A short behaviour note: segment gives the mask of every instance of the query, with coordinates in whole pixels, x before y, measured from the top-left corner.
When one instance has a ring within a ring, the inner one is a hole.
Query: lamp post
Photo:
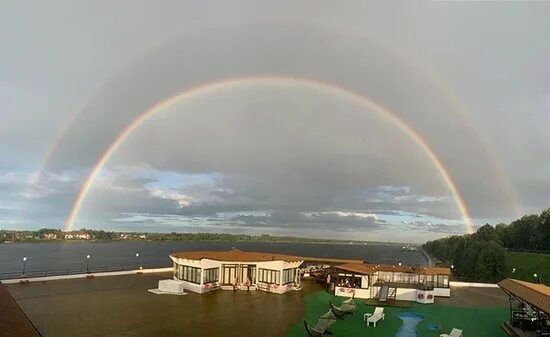
[[[451,272],[451,276],[455,276],[453,275],[454,273],[454,265],[452,265],[450,266]]]
[[[86,266],[86,272],[89,273],[90,273],[90,269],[89,268],[90,264],[90,260],[91,256],[88,254],[86,257],[87,261]]]
[[[400,262],[397,264],[400,266],[402,266],[402,263]]]
[[[23,257],[22,262],[23,260],[22,267],[22,276],[25,276],[25,272],[26,266],[27,257]]]
[[[141,269],[140,265],[139,264],[139,256],[140,256],[139,252],[136,252],[135,257],[136,255],[136,263],[137,269]]]
[[[541,282],[541,276],[539,274],[535,273],[534,272],[533,276],[537,282],[538,283],[540,284]]]

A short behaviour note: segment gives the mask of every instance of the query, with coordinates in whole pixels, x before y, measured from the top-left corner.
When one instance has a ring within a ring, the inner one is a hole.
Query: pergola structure
[[[510,306],[510,321],[503,324],[504,330],[511,336],[550,336],[550,287],[542,284],[537,284],[514,279],[506,279],[498,283],[499,287],[509,296]],[[518,305],[513,305],[515,300]]]

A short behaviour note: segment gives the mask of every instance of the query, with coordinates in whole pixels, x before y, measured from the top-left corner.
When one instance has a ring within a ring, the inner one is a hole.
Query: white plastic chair
[[[453,328],[450,334],[441,334],[440,337],[463,337],[462,330],[454,328]]]
[[[384,312],[384,308],[380,307],[376,307],[372,315],[369,316],[366,321],[367,322],[367,326],[369,326],[370,323],[373,323],[374,327],[376,327],[376,323],[381,319],[384,320],[385,316]]]

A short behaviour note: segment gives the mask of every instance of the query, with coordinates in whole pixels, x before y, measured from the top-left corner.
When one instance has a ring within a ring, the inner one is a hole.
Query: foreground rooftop
[[[295,256],[282,254],[272,253],[248,252],[235,249],[234,250],[224,251],[187,251],[169,254],[171,257],[179,259],[196,260],[209,259],[219,261],[244,262],[262,262],[278,260],[289,262],[295,262],[302,261],[303,258]]]
[[[313,323],[315,319],[328,310],[328,299],[338,304],[343,300],[327,294],[315,283],[304,282],[301,292],[290,292],[282,296],[260,292],[240,292],[237,297],[233,292],[219,292],[203,295],[190,293],[185,296],[155,295],[147,292],[147,289],[156,288],[158,280],[170,277],[172,273],[116,276],[31,283],[27,285],[14,284],[7,286],[10,292],[26,314],[44,336],[172,336],[223,336],[304,337],[303,318]],[[454,288],[452,298],[439,299],[432,305],[414,304],[408,309],[386,308],[386,319],[374,328],[364,326],[363,313],[373,311],[373,307],[365,305],[362,300],[354,300],[358,307],[354,315],[335,325],[333,331],[336,337],[370,336],[375,337],[394,337],[402,321],[396,316],[402,311],[414,311],[425,316],[426,320],[419,323],[418,327],[422,337],[440,336],[435,332],[428,329],[428,324],[434,324],[443,331],[450,327],[457,327],[464,330],[465,336],[488,337],[506,336],[499,325],[508,317],[508,298],[500,289],[466,288]]]

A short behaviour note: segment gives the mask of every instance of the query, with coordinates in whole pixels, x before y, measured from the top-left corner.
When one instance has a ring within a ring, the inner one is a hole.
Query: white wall
[[[221,267],[221,262],[216,260],[204,259],[203,258],[200,262],[200,264],[201,268],[206,269],[217,268]]]
[[[450,297],[451,293],[451,289],[449,288],[434,288],[434,296],[445,297]]]
[[[397,288],[396,299],[396,300],[415,301],[416,301],[417,297],[417,289],[399,288]]]
[[[351,297],[355,292],[355,298],[362,299],[369,299],[370,297],[370,289],[352,288],[336,286],[335,289],[335,294],[336,296],[347,297]]]

